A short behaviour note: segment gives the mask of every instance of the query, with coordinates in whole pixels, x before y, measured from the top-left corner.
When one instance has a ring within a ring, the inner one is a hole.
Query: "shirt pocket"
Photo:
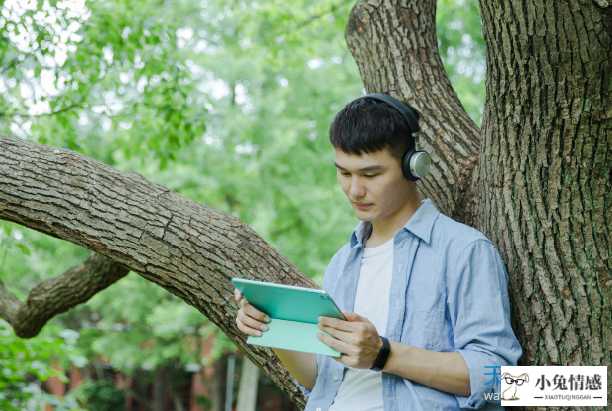
[[[446,292],[434,292],[430,289],[422,289],[420,290],[410,290],[407,292],[406,311],[406,317],[404,325],[404,334],[409,345],[411,345],[430,350],[434,350],[440,347],[445,337],[445,312]]]

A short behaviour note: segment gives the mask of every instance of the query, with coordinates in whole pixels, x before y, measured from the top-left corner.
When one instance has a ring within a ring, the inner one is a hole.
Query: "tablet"
[[[317,324],[319,316],[331,317],[346,320],[341,311],[329,295],[324,290],[293,286],[260,281],[233,278],[231,281],[246,298],[249,303],[272,318],[308,323]]]
[[[262,332],[261,336],[249,336],[246,343],[255,345],[320,354],[336,357],[341,357],[343,354],[319,340],[316,334],[321,333],[329,335],[327,332],[319,330],[317,326],[319,316],[324,316],[346,320],[341,311],[328,294],[323,290],[292,286],[274,283],[233,278],[232,282],[244,296],[250,304],[270,317],[267,331]]]

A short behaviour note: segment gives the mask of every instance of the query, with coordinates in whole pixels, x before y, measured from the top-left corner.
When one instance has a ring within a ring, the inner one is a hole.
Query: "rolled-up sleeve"
[[[302,385],[294,378],[295,379],[293,379],[298,387],[302,392],[305,397],[308,398],[311,392],[312,391],[308,389]]]
[[[488,240],[475,240],[460,252],[454,271],[453,284],[449,289],[448,302],[454,329],[454,338],[455,350],[461,354],[468,367],[471,393],[469,397],[456,395],[460,408],[476,409],[482,407],[486,401],[500,404],[500,400],[486,399],[485,394],[500,393],[500,383],[498,378],[484,373],[493,373],[495,369],[486,367],[515,366],[522,353],[522,349],[512,330],[510,320],[510,308],[507,288],[508,284],[508,276],[500,255]]]

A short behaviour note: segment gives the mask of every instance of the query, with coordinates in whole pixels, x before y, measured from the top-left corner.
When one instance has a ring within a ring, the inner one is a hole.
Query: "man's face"
[[[405,178],[397,161],[389,153],[387,149],[374,153],[368,154],[364,153],[360,156],[345,153],[337,148],[335,154],[335,164],[337,168],[337,178],[344,192],[351,203],[357,217],[364,221],[374,221],[384,218],[397,211],[408,202],[410,194],[410,181]],[[361,203],[367,205],[362,207]]]

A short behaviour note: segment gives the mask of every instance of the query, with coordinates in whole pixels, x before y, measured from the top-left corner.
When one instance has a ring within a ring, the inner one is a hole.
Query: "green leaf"
[[[29,248],[22,244],[17,244],[17,246],[22,252],[24,254],[29,256],[31,253]]]

